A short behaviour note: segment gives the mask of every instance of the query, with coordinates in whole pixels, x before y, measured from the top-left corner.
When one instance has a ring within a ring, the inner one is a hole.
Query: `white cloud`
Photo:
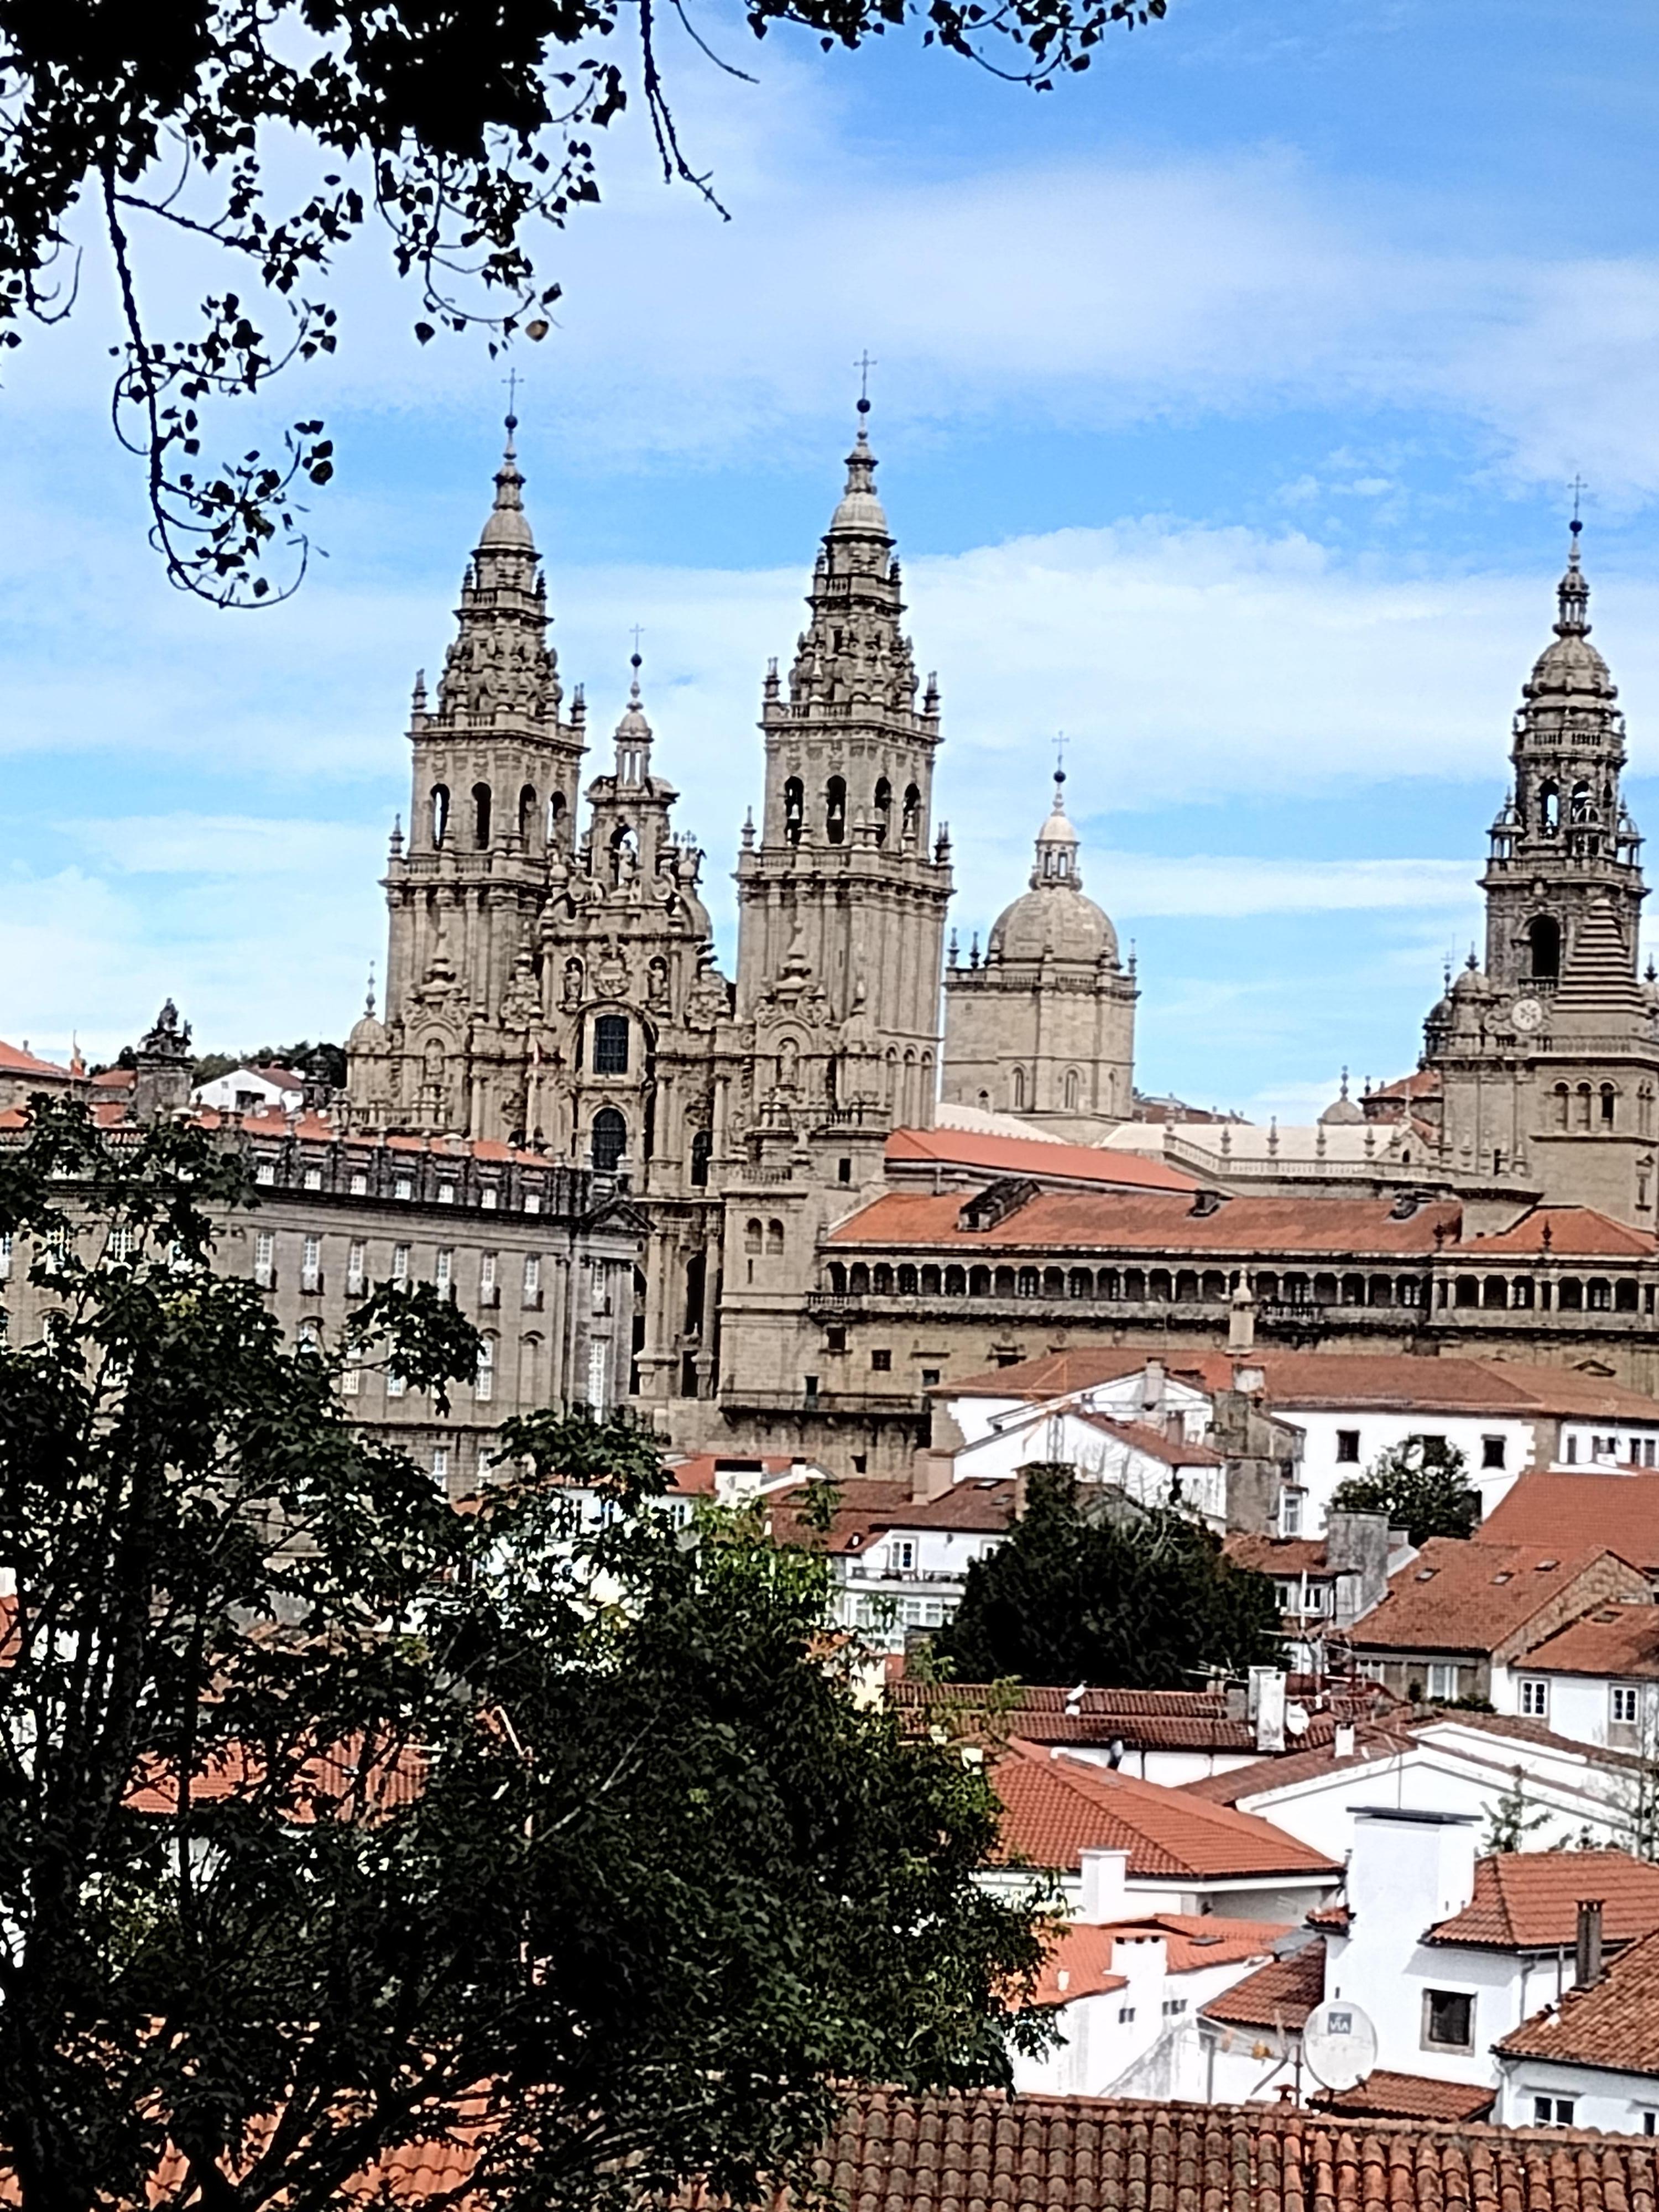
[[[1196,855],[1175,859],[1110,851],[1089,856],[1088,889],[1106,901],[1116,917],[1235,917],[1270,914],[1460,910],[1470,903],[1472,870],[1466,862],[1420,860],[1334,861]]]

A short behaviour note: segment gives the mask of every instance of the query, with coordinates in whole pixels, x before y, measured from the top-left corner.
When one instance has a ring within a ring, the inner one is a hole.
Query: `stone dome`
[[[853,451],[847,456],[848,478],[844,493],[831,518],[830,532],[867,533],[886,538],[889,534],[886,514],[872,483],[875,463],[864,424],[860,422]]]
[[[513,434],[516,422],[508,418],[508,435],[501,465],[495,477],[496,493],[494,503],[481,535],[480,548],[535,550],[532,534],[522,506],[523,479],[518,467]]]
[[[1036,961],[1047,951],[1061,960],[1094,963],[1103,957],[1115,964],[1119,953],[1115,930],[1105,913],[1073,884],[1048,882],[1028,890],[1006,908],[991,928],[987,954],[1007,961]]]
[[[1326,1107],[1319,1116],[1319,1123],[1326,1127],[1358,1125],[1364,1121],[1365,1117],[1362,1109],[1350,1097],[1347,1071],[1344,1068],[1342,1074],[1339,1096]]]

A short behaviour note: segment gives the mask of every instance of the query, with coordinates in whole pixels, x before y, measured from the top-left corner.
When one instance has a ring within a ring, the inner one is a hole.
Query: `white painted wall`
[[[1641,2136],[1659,2132],[1659,2078],[1534,2059],[1510,2059],[1502,2063],[1503,2086],[1494,2118],[1507,2125],[1536,2124],[1535,2099],[1547,2094],[1552,2102],[1551,2124],[1559,2099],[1573,2099],[1572,2126]]]
[[[1492,1700],[1500,1713],[1526,1715],[1542,1721],[1555,1733],[1586,1744],[1634,1749],[1639,1741],[1653,1742],[1656,1716],[1659,1717],[1659,1685],[1629,1681],[1620,1677],[1539,1671],[1521,1660],[1492,1670]],[[1633,1688],[1638,1692],[1638,1715],[1646,1714],[1632,1727],[1617,1729],[1612,1716],[1612,1692],[1616,1682],[1620,1689]],[[1540,1714],[1536,1690],[1528,1696],[1528,1685],[1542,1686],[1545,1710]]]

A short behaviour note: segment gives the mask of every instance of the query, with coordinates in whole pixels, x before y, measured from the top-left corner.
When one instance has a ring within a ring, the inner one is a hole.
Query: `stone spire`
[[[545,639],[548,622],[544,581],[522,497],[523,483],[515,449],[516,416],[507,416],[504,456],[495,476],[495,497],[463,582],[458,636],[447,651],[432,724],[469,729],[490,726],[506,717],[532,724],[556,719],[561,699],[555,655]]]
[[[872,482],[876,463],[863,417],[870,403],[860,400],[860,418],[854,447],[846,459],[847,483],[817,556],[809,599],[810,626],[799,640],[789,681],[790,706],[794,714],[914,715],[917,680],[910,644],[901,630],[900,570],[886,517]]]
[[[616,777],[618,787],[636,786],[649,781],[653,728],[642,708],[640,674],[641,657],[637,651],[629,658],[632,672],[628,704],[616,728]]]

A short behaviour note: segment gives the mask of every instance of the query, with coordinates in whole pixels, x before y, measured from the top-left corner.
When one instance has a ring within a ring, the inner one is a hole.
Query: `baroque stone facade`
[[[763,684],[764,792],[760,824],[745,823],[737,870],[740,924],[736,981],[720,973],[699,884],[703,855],[672,827],[675,787],[657,772],[637,664],[610,768],[578,791],[588,739],[580,691],[566,706],[510,425],[493,507],[464,580],[457,628],[434,702],[417,682],[410,726],[410,832],[394,831],[387,872],[389,943],[384,1013],[369,1009],[349,1038],[349,1102],[354,1128],[507,1142],[624,1179],[652,1224],[637,1288],[635,1365],[638,1400],[666,1429],[696,1439],[724,1382],[779,1388],[793,1369],[794,1326],[776,1327],[776,1299],[788,1287],[796,1310],[824,1223],[879,1178],[884,1137],[895,1123],[928,1124],[936,1092],[943,927],[951,887],[948,835],[933,826],[933,763],[941,735],[936,685],[920,686],[902,618],[901,577],[862,420],[808,592],[809,617],[786,684],[774,664]]]

